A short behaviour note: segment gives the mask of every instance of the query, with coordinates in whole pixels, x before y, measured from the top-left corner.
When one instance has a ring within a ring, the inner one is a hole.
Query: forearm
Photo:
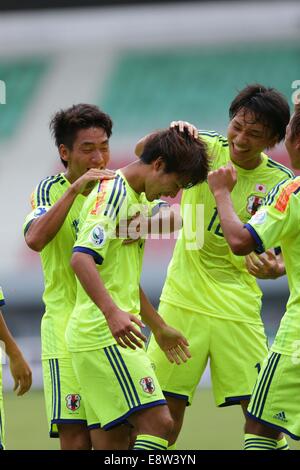
[[[88,295],[95,304],[102,312],[106,318],[117,309],[117,307],[106,289],[97,269],[95,262],[92,256],[84,253],[77,253],[79,252],[73,254],[71,261],[71,265],[82,286]]]
[[[154,308],[148,299],[140,285],[140,311],[142,319],[152,331],[154,333],[166,325],[164,321]]]
[[[2,313],[0,313],[0,340],[4,343],[5,347],[5,351],[9,358],[15,357],[21,355],[23,355],[22,354],[13,337],[10,332],[2,315]]]
[[[255,242],[248,230],[244,228],[244,225],[236,214],[234,209],[229,191],[225,189],[214,194],[217,206],[219,218],[224,236],[234,254],[241,255],[246,255],[255,249]]]
[[[25,239],[28,246],[35,251],[41,251],[56,235],[62,226],[77,195],[76,191],[71,186],[65,193],[53,206],[50,210],[40,217],[33,221],[26,234],[25,235]]]

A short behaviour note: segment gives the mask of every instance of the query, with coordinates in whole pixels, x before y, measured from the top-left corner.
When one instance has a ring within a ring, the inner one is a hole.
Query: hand
[[[143,344],[139,340],[139,339],[146,343],[146,336],[142,334],[140,330],[134,327],[133,323],[137,324],[141,328],[145,326],[139,319],[136,315],[130,314],[121,310],[117,308],[110,314],[105,316],[109,327],[113,336],[119,345],[124,348],[128,347],[134,350],[136,349],[136,346],[143,349]]]
[[[114,179],[116,175],[114,171],[110,170],[101,170],[93,168],[89,170],[76,180],[71,186],[76,193],[76,194],[80,194],[88,195],[94,187],[96,183],[100,180],[101,181],[107,179]]]
[[[285,274],[285,269],[283,260],[281,255],[276,256],[273,250],[268,250],[260,256],[254,253],[249,254],[245,257],[246,265],[247,269],[249,273],[257,278],[262,279],[275,279]]]
[[[186,129],[188,132],[188,134],[196,139],[198,139],[199,135],[199,131],[198,130],[194,125],[189,123],[190,122],[182,121],[172,121],[169,127],[172,128],[178,127],[178,128],[180,132],[184,132]]]
[[[32,382],[32,374],[31,370],[29,366],[23,357],[21,353],[17,355],[10,357],[10,368],[12,376],[14,380],[14,391],[17,391],[17,395],[20,396],[26,393],[30,389]]]
[[[208,182],[210,189],[215,196],[217,193],[226,189],[230,192],[232,191],[236,183],[237,179],[237,175],[236,170],[230,161],[226,166],[221,167],[216,170],[208,172]]]
[[[116,234],[118,238],[126,238],[123,242],[124,245],[128,245],[136,242],[142,238],[147,232],[148,224],[148,219],[139,212],[138,212],[131,217],[127,219],[122,219],[120,220],[116,230]]]
[[[185,337],[181,333],[175,329],[167,325],[163,327],[158,329],[154,334],[156,340],[159,346],[164,352],[171,363],[175,363],[179,365],[186,362],[188,358],[192,358],[190,352],[188,348],[189,344]]]

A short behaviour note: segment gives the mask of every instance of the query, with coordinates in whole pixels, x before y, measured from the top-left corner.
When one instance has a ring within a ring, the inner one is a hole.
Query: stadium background
[[[258,81],[277,88],[284,93],[291,103],[292,83],[300,79],[300,5],[296,2],[145,2],[56,1],[43,3],[43,8],[34,0],[26,2],[26,7],[18,2],[1,0],[0,5],[0,79],[6,84],[6,102],[0,94],[0,176],[1,224],[0,239],[1,253],[0,280],[6,296],[5,318],[30,362],[34,373],[34,391],[22,399],[16,399],[9,393],[12,383],[8,373],[8,365],[3,365],[8,437],[8,448],[57,448],[57,443],[47,439],[41,391],[41,379],[39,326],[43,308],[41,300],[43,282],[38,255],[32,252],[25,246],[22,235],[22,223],[29,210],[30,195],[34,187],[43,177],[61,171],[58,155],[48,131],[49,117],[58,109],[80,102],[96,103],[113,117],[114,131],[111,140],[111,168],[116,168],[133,159],[134,143],[143,135],[156,128],[166,127],[172,119],[188,120],[203,129],[211,129],[226,133],[228,107],[236,92],[248,83]],[[209,374],[206,373],[180,442],[181,448],[237,448],[241,447],[242,421],[239,409],[215,410],[211,399]],[[142,283],[153,303],[157,304],[174,244],[172,240],[150,241],[147,246]],[[286,278],[261,283],[264,293],[263,315],[270,340],[274,337],[288,295]],[[270,155],[289,166],[285,149],[279,145]],[[29,419],[33,430],[26,432]]]

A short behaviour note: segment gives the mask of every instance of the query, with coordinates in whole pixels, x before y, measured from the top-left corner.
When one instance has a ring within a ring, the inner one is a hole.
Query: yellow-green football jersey
[[[183,191],[181,206],[183,221],[182,235],[177,241],[161,297],[162,301],[196,312],[226,319],[260,324],[261,292],[254,277],[249,274],[245,266],[245,258],[233,255],[223,235],[214,198],[206,182]],[[275,162],[263,153],[261,164],[253,170],[246,170],[235,165],[237,172],[237,183],[232,193],[232,197],[235,210],[242,221],[247,222],[262,203],[270,189],[283,180],[290,179],[293,175],[291,171],[279,163]],[[200,131],[200,135],[206,143],[211,160],[211,169],[216,169],[230,162],[230,153],[227,139],[214,132]]]
[[[2,356],[4,353],[4,351],[2,351],[2,346],[0,343],[0,401],[1,399],[2,381]],[[5,300],[2,288],[0,286],[0,306],[1,308],[4,304],[5,306]]]
[[[117,238],[115,234],[116,227],[120,220],[130,218],[139,211],[146,216],[152,215],[154,208],[162,203],[162,201],[148,202],[144,193],[138,194],[131,188],[121,171],[118,170],[116,179],[103,181],[92,192],[88,197],[83,207],[80,218],[78,238],[72,252],[81,252],[89,254],[94,258],[98,272],[108,292],[117,306],[122,310],[139,316],[140,310],[139,286],[145,241],[141,239],[135,243],[124,245],[122,238]],[[104,316],[85,291],[78,280],[76,304],[66,331],[66,340],[70,352],[93,350],[106,347],[116,343],[111,333]]]
[[[41,329],[42,349],[42,359],[69,357],[64,338],[65,329],[76,300],[76,281],[75,276],[70,266],[70,261],[72,250],[76,237],[79,216],[85,197],[80,194],[75,199],[62,226],[56,235],[44,248],[40,253],[45,285],[43,296],[45,307],[45,312],[42,319]],[[69,182],[62,173],[42,180],[36,188],[31,197],[32,211],[26,218],[24,225],[24,234],[33,221],[48,211],[63,195],[70,186]]]
[[[300,176],[275,187],[270,193],[264,205],[250,220],[246,226],[254,238],[257,244],[257,251],[261,252],[275,245],[280,244],[284,258],[290,292],[290,296],[286,307],[286,311],[281,321],[272,349],[275,352],[295,356],[295,360],[299,362],[300,340],[300,319],[299,315],[300,309],[300,229]]]

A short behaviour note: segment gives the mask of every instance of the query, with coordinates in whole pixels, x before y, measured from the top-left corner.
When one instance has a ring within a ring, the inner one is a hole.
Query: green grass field
[[[178,442],[178,449],[187,450],[204,449],[208,450],[235,449],[241,449],[243,440],[243,420],[241,411],[238,406],[219,409],[215,407],[210,390],[204,389],[197,392],[193,406],[188,408],[184,427]],[[59,449],[58,439],[52,439],[48,438],[43,396],[41,391],[33,391],[23,397],[17,397],[12,393],[5,393],[6,431],[6,448],[12,450],[43,449],[52,450]],[[291,448],[300,450],[300,443],[289,440]]]

